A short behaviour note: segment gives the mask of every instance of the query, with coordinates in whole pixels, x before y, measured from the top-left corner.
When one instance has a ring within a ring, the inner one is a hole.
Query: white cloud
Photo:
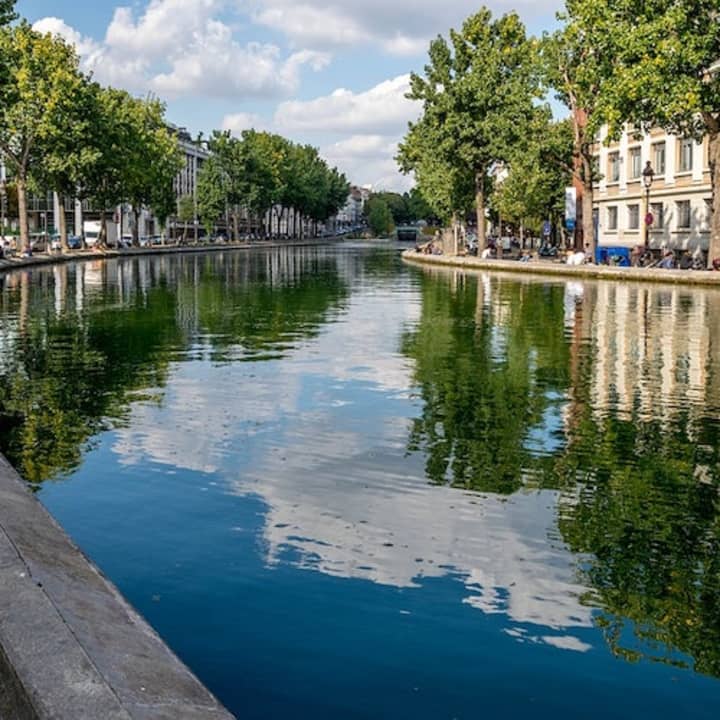
[[[402,75],[383,82],[363,92],[355,92],[341,87],[328,95],[305,101],[292,100],[281,103],[275,112],[274,124],[280,132],[320,133],[339,136],[336,140],[321,147],[322,154],[331,164],[335,165],[356,183],[380,188],[406,190],[412,185],[412,180],[400,174],[394,159],[398,144],[407,127],[408,122],[416,119],[420,111],[419,104],[404,97],[409,89],[409,75]]]
[[[229,130],[234,135],[239,136],[245,130],[253,129],[260,130],[266,129],[266,123],[262,117],[253,113],[241,112],[227,115],[223,118],[222,125],[222,130]]]
[[[403,55],[415,55],[425,52],[431,39],[439,32],[444,33],[451,27],[459,27],[464,19],[478,8],[465,0],[394,0],[390,3],[385,0],[299,0],[256,0],[250,4],[254,7],[253,19],[258,23],[269,27],[288,36],[292,41],[306,47],[347,46],[373,42],[389,53]],[[529,22],[540,21],[550,23],[563,2],[556,0],[540,3],[535,0],[490,0],[486,3],[497,15],[515,9]]]
[[[404,97],[409,89],[409,75],[402,75],[381,83],[366,91],[357,93],[341,87],[329,95],[306,101],[293,100],[281,103],[275,114],[275,123],[279,128],[287,130],[374,134],[388,134],[404,132],[408,122],[416,118],[420,111],[419,104]]]
[[[228,0],[152,0],[138,15],[131,7],[117,7],[102,41],[86,38],[59,18],[51,17],[41,19],[34,24],[35,29],[60,35],[77,48],[84,69],[89,72],[100,82],[126,88],[134,92],[153,91],[166,98],[184,97],[259,98],[288,96],[298,90],[302,68],[308,67],[315,71],[324,68],[330,61],[329,54],[315,50],[301,50],[288,54],[272,43],[239,43],[232,26],[218,19]]]
[[[355,135],[322,147],[321,153],[331,165],[336,166],[357,184],[371,186],[376,189],[383,189],[404,191],[409,190],[412,185],[411,178],[400,175],[394,158],[397,153],[398,138],[379,135]]]

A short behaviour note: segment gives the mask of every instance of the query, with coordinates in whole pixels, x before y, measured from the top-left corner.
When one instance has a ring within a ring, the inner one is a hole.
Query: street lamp
[[[645,189],[645,214],[643,226],[643,245],[646,249],[648,246],[648,238],[649,226],[653,223],[654,219],[650,211],[650,192],[653,182],[655,174],[650,161],[647,161],[646,165],[642,173],[642,178]]]

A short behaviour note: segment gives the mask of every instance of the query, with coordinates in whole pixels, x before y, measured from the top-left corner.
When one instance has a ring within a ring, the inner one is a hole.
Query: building
[[[671,135],[658,128],[643,134],[630,127],[617,142],[605,143],[607,136],[604,127],[600,135],[596,158],[601,178],[595,189],[594,204],[599,245],[633,247],[644,241],[644,224],[648,222],[648,245],[654,249],[666,248],[694,250],[698,247],[707,251],[710,237],[710,222],[712,210],[712,195],[707,139],[699,143],[692,139]],[[642,174],[649,162],[654,173],[651,187],[646,189]]]
[[[363,213],[365,206],[371,195],[371,189],[367,187],[361,187],[352,185],[346,203],[339,211],[337,217],[337,225],[344,226],[356,225],[363,222]]]
[[[209,152],[202,142],[193,140],[189,133],[184,127],[169,126],[170,130],[175,133],[184,158],[184,164],[174,181],[174,188],[178,201],[183,197],[192,197],[195,210],[193,222],[183,225],[178,222],[174,223],[176,233],[183,234],[197,233],[199,222],[197,199],[197,183],[199,171],[204,163],[209,157]]]

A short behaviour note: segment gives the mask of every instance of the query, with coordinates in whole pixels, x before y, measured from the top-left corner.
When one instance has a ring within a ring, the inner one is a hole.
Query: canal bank
[[[44,508],[4,457],[0,456],[0,719],[11,720],[229,720],[233,717],[172,652],[90,560],[86,558]]]
[[[592,265],[570,266],[555,262],[536,261],[527,263],[509,260],[482,259],[472,256],[425,255],[410,248],[402,253],[403,259],[414,264],[460,268],[468,270],[498,271],[529,275],[539,275],[572,278],[580,278],[630,281],[669,284],[679,284],[716,287],[720,288],[720,273],[709,271],[667,270],[654,268],[618,267]]]
[[[264,241],[252,243],[229,243],[202,245],[164,246],[154,246],[143,248],[79,250],[47,254],[43,253],[28,257],[0,258],[0,274],[11,270],[81,261],[93,261],[105,259],[157,255],[192,254],[233,250],[271,249],[281,247],[304,247],[322,245],[339,241],[344,238],[336,236],[328,238],[281,242],[273,241]]]

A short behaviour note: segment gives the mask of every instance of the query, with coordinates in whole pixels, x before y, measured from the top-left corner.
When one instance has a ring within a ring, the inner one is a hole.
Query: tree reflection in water
[[[340,310],[346,290],[335,259],[317,249],[289,249],[249,255],[241,253],[157,258],[59,266],[55,268],[18,272],[6,277],[0,297],[0,448],[27,481],[34,485],[76,469],[90,440],[103,430],[123,423],[132,400],[160,398],[173,360],[191,352],[221,362],[231,353],[259,358],[282,356],[290,343],[313,336],[331,312]]]
[[[580,556],[578,583],[591,588],[582,601],[597,609],[596,620],[614,654],[631,661],[647,658],[675,664],[692,664],[697,671],[720,678],[720,293],[690,289],[540,282],[427,273],[421,277],[422,317],[417,329],[407,334],[402,348],[415,362],[415,380],[423,403],[420,417],[415,421],[408,445],[409,452],[424,452],[429,480],[488,493],[508,494],[535,487],[554,488],[561,492],[558,525],[563,541]]]

